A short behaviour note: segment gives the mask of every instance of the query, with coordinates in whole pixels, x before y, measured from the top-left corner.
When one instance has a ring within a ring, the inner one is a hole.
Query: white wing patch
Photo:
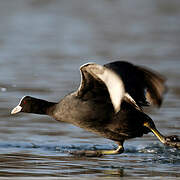
[[[125,90],[123,82],[119,76],[116,73],[109,69],[103,66],[93,63],[89,63],[82,66],[81,66],[80,70],[82,71],[86,71],[92,75],[95,79],[98,79],[102,81],[106,86],[108,90],[114,109],[116,113],[120,110],[121,102],[125,94]],[[80,87],[81,89],[81,84]]]

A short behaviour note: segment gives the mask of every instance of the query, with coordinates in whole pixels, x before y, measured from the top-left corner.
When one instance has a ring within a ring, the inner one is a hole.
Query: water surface
[[[163,133],[169,135],[175,134],[179,135],[180,125],[180,83],[179,79],[180,75],[180,1],[152,0],[146,1],[136,0],[132,1],[126,0],[119,1],[115,0],[111,1],[106,0],[94,1],[73,0],[69,1],[47,0],[7,0],[0,2],[0,20],[1,24],[0,33],[0,147],[0,177],[18,177],[23,176],[40,177],[45,176],[70,178],[97,179],[126,177],[142,179],[146,177],[165,178],[180,178],[180,152],[174,148],[164,147],[155,137],[150,134],[143,137],[130,140],[125,143],[125,152],[120,155],[110,155],[99,158],[71,156],[69,152],[81,149],[110,149],[116,147],[113,142],[94,135],[71,125],[57,122],[49,117],[29,114],[23,114],[11,116],[10,111],[18,102],[22,96],[29,95],[53,101],[58,101],[65,95],[77,89],[80,81],[79,66],[90,61],[102,64],[115,60],[126,60],[152,68],[167,77],[167,83],[169,90],[165,98],[161,110],[151,109],[148,113],[154,120],[158,128]]]

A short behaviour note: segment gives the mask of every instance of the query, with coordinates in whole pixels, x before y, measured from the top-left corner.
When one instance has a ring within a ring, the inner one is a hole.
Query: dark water
[[[169,90],[164,100],[161,110],[151,110],[149,113],[162,133],[170,135],[175,134],[179,135],[180,129],[180,7],[180,1],[156,0],[145,1],[141,0],[102,0],[98,1],[76,0],[12,0],[0,1],[0,120],[0,177],[14,177],[27,176],[40,177],[45,176],[80,179],[96,179],[113,178],[117,179],[124,177],[142,179],[148,177],[159,179],[180,179],[180,151],[172,148],[165,147],[154,137],[150,134],[143,137],[131,140],[125,143],[125,153],[113,156],[109,155],[100,158],[76,157],[69,154],[70,151],[82,149],[110,149],[114,147],[113,142],[84,131],[78,128],[68,124],[59,123],[45,116],[25,114],[10,116],[10,111],[18,102],[23,95],[29,95],[53,101],[58,101],[66,94],[78,88],[80,79],[79,66],[87,62],[92,61],[101,64],[120,59],[147,66],[158,71],[167,77]]]

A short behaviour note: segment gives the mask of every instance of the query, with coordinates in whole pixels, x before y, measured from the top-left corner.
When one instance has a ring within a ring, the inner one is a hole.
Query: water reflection
[[[69,155],[68,156],[68,152],[75,150],[84,149],[89,149],[94,148],[90,144],[86,144],[79,146],[59,146],[54,144],[48,145],[37,145],[30,143],[24,142],[26,143],[1,143],[0,146],[2,155],[0,165],[1,166],[0,175],[7,176],[25,176],[66,176],[75,176],[80,174],[85,176],[90,175],[94,175],[102,177],[115,177],[132,176],[132,172],[141,176],[151,176],[152,174],[157,175],[159,171],[160,175],[173,176],[177,176],[176,165],[180,165],[180,158],[179,160],[180,151],[170,148],[165,148],[156,144],[143,148],[135,149],[127,148],[124,154],[115,156],[106,156],[99,158],[94,157],[92,158]],[[152,166],[152,163],[154,167],[149,171],[145,171],[144,168],[148,168]],[[171,166],[171,171],[166,172],[168,166]],[[2,152],[5,148],[9,153]],[[95,148],[99,148],[103,149],[103,146],[98,146]],[[161,165],[162,166],[161,170],[156,168]]]

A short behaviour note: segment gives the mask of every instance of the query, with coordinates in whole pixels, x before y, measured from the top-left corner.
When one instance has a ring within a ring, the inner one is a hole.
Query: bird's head
[[[14,108],[13,109],[11,112],[11,114],[16,114],[21,112],[25,112],[28,113],[32,111],[32,108],[34,103],[33,102],[34,100],[35,99],[29,96],[24,96],[20,101],[18,105]]]

